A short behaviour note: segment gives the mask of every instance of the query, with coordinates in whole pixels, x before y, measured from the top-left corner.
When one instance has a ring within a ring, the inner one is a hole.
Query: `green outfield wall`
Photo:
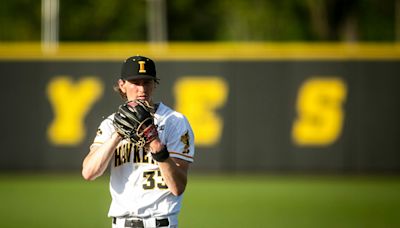
[[[196,136],[196,152],[193,170],[228,171],[264,171],[281,172],[294,171],[327,172],[400,172],[400,47],[395,44],[364,44],[356,45],[334,44],[214,44],[173,44],[169,45],[127,44],[62,44],[55,50],[43,50],[39,44],[0,44],[0,64],[3,130],[0,170],[79,170],[100,122],[115,110],[122,101],[112,88],[118,77],[122,60],[129,56],[138,54],[150,56],[156,61],[158,75],[161,79],[155,95],[155,101],[161,101],[183,113],[189,118]]]

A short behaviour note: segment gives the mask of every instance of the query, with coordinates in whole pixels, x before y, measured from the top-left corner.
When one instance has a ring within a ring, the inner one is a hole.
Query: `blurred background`
[[[120,1],[104,0],[100,2],[92,0],[80,1],[45,0],[39,1],[19,0],[15,1],[5,0],[1,4],[1,12],[0,19],[1,27],[0,40],[5,41],[39,41],[45,37],[43,33],[47,30],[47,26],[54,28],[55,38],[60,41],[129,41],[150,41],[154,40],[177,41],[317,41],[352,41],[357,42],[364,41],[394,42],[400,38],[399,11],[400,6],[398,0],[389,0],[385,1],[373,0],[364,1],[360,0],[289,0],[280,2],[264,0],[254,0],[248,1],[238,0],[198,1],[137,0],[133,1],[122,0]]]
[[[3,98],[0,174],[0,227],[110,227],[110,221],[106,216],[110,201],[107,174],[90,184],[81,178],[81,165],[101,121],[114,111],[122,101],[112,88],[119,76],[122,61],[131,55],[145,55],[155,60],[161,82],[155,94],[155,100],[164,102],[187,116],[195,132],[196,152],[180,217],[181,227],[400,227],[400,197],[400,89],[400,0],[289,0],[283,1],[261,0],[219,0],[215,1],[171,0],[101,0],[40,0],[2,0],[0,4],[0,73],[2,80],[0,92]]]

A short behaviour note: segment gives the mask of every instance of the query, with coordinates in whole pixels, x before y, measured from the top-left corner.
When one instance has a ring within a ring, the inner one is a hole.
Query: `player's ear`
[[[121,79],[118,80],[118,85],[120,90],[122,93],[126,93],[126,91],[125,87],[126,81]]]

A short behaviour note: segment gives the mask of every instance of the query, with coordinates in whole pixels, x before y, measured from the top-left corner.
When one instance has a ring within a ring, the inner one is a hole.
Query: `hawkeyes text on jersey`
[[[114,163],[114,167],[117,167],[124,164],[128,162],[139,163],[155,164],[157,163],[153,160],[151,155],[142,148],[140,148],[136,145],[130,142],[123,144],[115,149]]]

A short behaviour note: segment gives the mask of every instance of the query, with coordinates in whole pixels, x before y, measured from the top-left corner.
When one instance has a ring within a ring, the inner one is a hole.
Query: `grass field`
[[[262,227],[400,227],[400,177],[358,176],[291,176],[253,175],[207,175],[191,174],[180,217],[180,228],[223,228],[242,227],[247,228]],[[37,174],[33,175],[11,174],[0,174],[0,227],[8,228],[21,227],[39,228],[51,227],[86,228],[90,227],[103,228],[111,228],[110,221],[106,216],[110,200],[108,189],[108,177],[103,177],[93,182],[86,182],[77,174]]]

